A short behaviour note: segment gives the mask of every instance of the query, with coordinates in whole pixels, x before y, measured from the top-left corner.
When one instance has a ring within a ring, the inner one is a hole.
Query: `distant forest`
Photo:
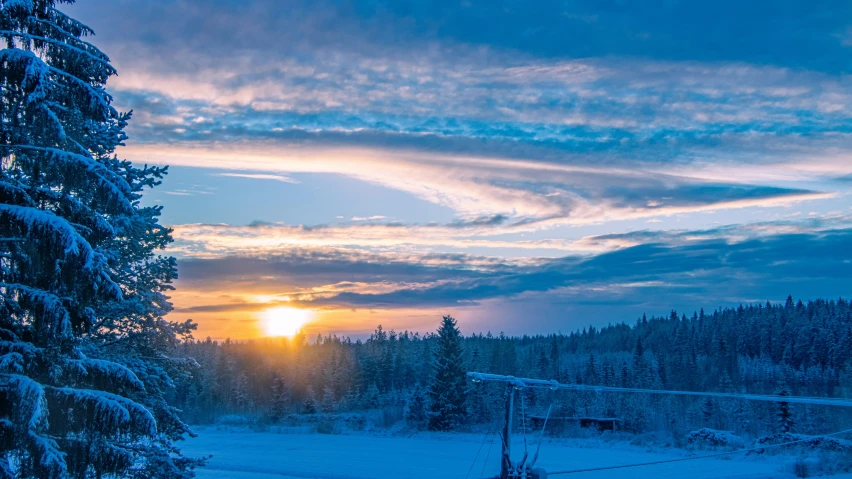
[[[683,314],[673,311],[664,317],[642,317],[633,324],[616,324],[601,328],[590,327],[568,334],[509,337],[502,334],[476,334],[462,337],[462,357],[467,370],[586,384],[663,389],[832,397],[847,397],[852,391],[852,307],[848,300],[817,300],[805,303],[788,298],[786,303],[744,306]],[[178,380],[172,402],[190,423],[209,423],[224,415],[241,415],[255,421],[274,423],[296,414],[380,411],[388,426],[398,421],[410,428],[422,428],[429,402],[425,391],[433,380],[437,335],[386,331],[380,325],[366,341],[324,335],[315,338],[269,339],[241,342],[204,340],[181,343],[178,355],[193,357],[199,366]],[[623,429],[633,433],[662,432],[677,438],[694,429],[709,427],[752,437],[788,432],[815,434],[829,432],[852,423],[850,411],[824,406],[750,402],[738,399],[676,397],[660,395],[524,390],[519,401],[519,414],[541,414],[552,404],[557,417],[608,417],[623,420]],[[502,385],[468,383],[465,427],[491,426],[503,418],[505,389]]]

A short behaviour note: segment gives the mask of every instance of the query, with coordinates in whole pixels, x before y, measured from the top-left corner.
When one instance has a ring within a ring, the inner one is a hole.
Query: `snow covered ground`
[[[453,479],[492,477],[499,469],[499,440],[495,437],[483,444],[483,435],[470,434],[399,436],[288,434],[218,431],[212,428],[198,430],[200,436],[183,444],[183,451],[189,455],[214,454],[207,467],[198,471],[199,479],[271,479],[292,478],[343,479]],[[713,478],[786,478],[794,476],[786,472],[781,458],[744,458],[740,455],[729,459],[704,459],[634,468],[553,476],[557,478],[639,478],[643,477],[708,479]],[[663,460],[684,457],[682,451],[652,452],[625,444],[609,446],[599,442],[544,441],[538,465],[550,471],[579,469]],[[513,447],[519,453],[523,446],[519,443]]]

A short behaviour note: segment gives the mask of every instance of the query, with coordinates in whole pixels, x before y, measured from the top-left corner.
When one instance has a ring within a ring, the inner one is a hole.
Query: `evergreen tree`
[[[375,383],[371,383],[367,389],[365,393],[364,403],[365,407],[372,409],[373,408],[378,408],[381,404],[381,394],[378,388]]]
[[[419,382],[409,397],[406,405],[405,416],[407,422],[419,428],[426,420],[426,399]]]
[[[465,401],[466,376],[463,364],[461,338],[455,319],[450,316],[444,316],[442,323],[438,330],[438,347],[436,351],[433,365],[434,373],[434,379],[429,391],[430,405],[429,430],[446,431],[453,428],[463,421],[467,413]]]
[[[233,395],[234,402],[240,411],[245,412],[251,408],[252,404],[252,400],[250,392],[248,376],[244,373],[242,373],[238,376]]]
[[[336,412],[337,406],[333,390],[328,386],[324,388],[322,400],[320,405],[322,413],[331,413]]]
[[[792,432],[794,424],[790,403],[785,401],[781,401],[777,403],[777,410],[778,430],[782,433],[787,433]],[[790,394],[786,387],[782,387],[776,394],[780,396],[789,396]]]
[[[717,413],[716,406],[714,399],[708,396],[703,402],[702,407],[702,417],[705,427],[716,427],[715,421],[716,413]]]
[[[315,396],[314,391],[312,386],[308,386],[304,403],[303,404],[303,414],[316,414],[318,411],[317,402]]]
[[[158,185],[166,168],[139,168],[114,156],[115,148],[123,143],[130,114],[117,112],[104,86],[115,72],[106,55],[82,38],[94,34],[89,28],[56,9],[57,0],[2,2],[0,24],[6,48],[0,52],[0,96],[0,362],[0,477],[54,479],[112,476],[129,477],[188,478],[197,462],[182,457],[172,442],[192,433],[163,398],[172,385],[171,377],[184,371],[189,364],[170,355],[181,339],[190,338],[192,323],[175,324],[162,318],[172,308],[166,295],[176,274],[175,259],[154,254],[171,242],[170,230],[158,224],[159,207],[141,207],[142,190]]]
[[[271,419],[276,422],[282,419],[285,415],[290,403],[290,395],[289,390],[283,378],[279,376],[276,376],[273,381],[272,388],[272,396]]]

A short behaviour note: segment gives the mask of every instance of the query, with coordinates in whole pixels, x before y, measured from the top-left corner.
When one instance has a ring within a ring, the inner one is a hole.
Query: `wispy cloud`
[[[521,301],[543,294],[551,295],[547,301],[558,302],[573,298],[580,303],[610,292],[613,303],[635,301],[652,291],[679,305],[696,295],[709,294],[715,301],[734,302],[748,298],[766,299],[786,295],[797,284],[830,279],[833,285],[822,295],[842,294],[852,283],[838,264],[852,261],[852,229],[848,228],[852,218],[839,216],[831,220],[810,220],[795,222],[768,222],[698,231],[650,231],[582,238],[579,242],[604,247],[596,254],[555,258],[521,258],[510,261],[496,257],[381,252],[377,253],[320,247],[244,256],[221,255],[216,257],[189,259],[180,261],[182,289],[190,291],[200,286],[211,287],[210,282],[226,284],[232,293],[246,295],[269,291],[287,295],[294,305],[324,309],[355,308],[434,308],[496,300]],[[251,310],[269,307],[269,301],[239,301],[203,305],[184,312]]]
[[[215,190],[208,187],[193,187],[189,188],[184,188],[172,190],[168,190],[163,193],[174,196],[192,196],[207,195],[214,194]]]
[[[213,151],[200,147],[127,147],[126,153],[173,165],[196,166],[200,163],[219,168],[250,168],[257,171],[335,173],[408,192],[422,199],[452,208],[464,219],[499,216],[517,222],[536,222],[542,227],[563,224],[585,224],[620,219],[645,218],[691,212],[760,206],[776,206],[832,197],[836,193],[793,188],[745,184],[731,180],[723,182],[688,176],[690,172],[684,168],[675,175],[640,168],[606,167],[491,158],[457,157],[438,155],[425,156],[414,152],[378,150],[315,149],[290,149],[261,144],[232,150],[223,145]],[[702,169],[694,169],[695,176],[706,174]]]
[[[216,176],[231,177],[266,180],[270,180],[293,184],[298,184],[298,181],[286,176],[280,175],[267,174],[253,173],[217,173]]]

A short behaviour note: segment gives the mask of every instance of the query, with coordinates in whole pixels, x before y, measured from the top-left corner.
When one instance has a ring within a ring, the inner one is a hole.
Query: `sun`
[[[289,307],[276,307],[265,311],[261,314],[265,331],[268,336],[284,336],[291,337],[296,335],[304,325],[309,323],[313,315],[312,311]]]

